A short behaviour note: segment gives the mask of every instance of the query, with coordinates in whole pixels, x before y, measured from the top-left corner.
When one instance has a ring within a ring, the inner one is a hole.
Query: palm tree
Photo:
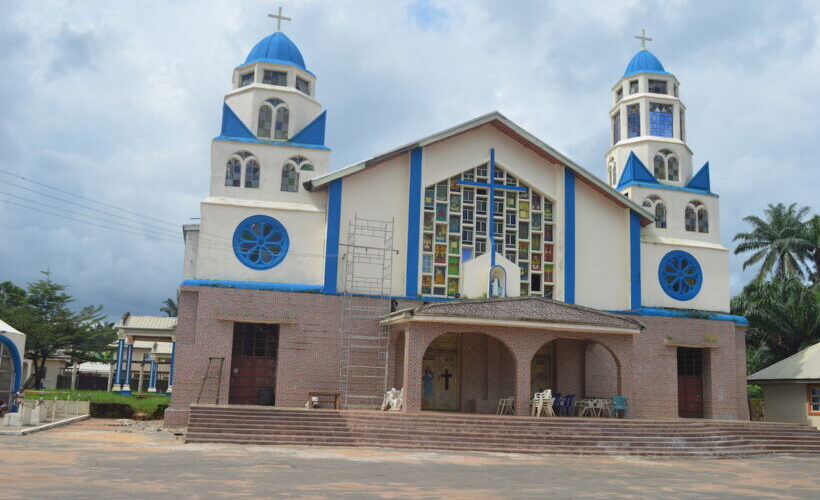
[[[810,278],[814,284],[820,283],[820,215],[814,215],[808,224],[808,229],[809,239],[813,247],[811,251],[814,265],[814,271]]]
[[[750,323],[750,331],[755,329],[755,334],[750,337],[751,344],[756,340],[767,347],[773,357],[772,362],[779,361],[820,340],[820,302],[817,297],[820,286],[807,284],[794,275],[783,277],[774,277],[771,281],[755,280],[748,284],[740,295],[732,299],[732,312],[746,316]]]
[[[812,242],[811,229],[812,222],[803,220],[809,212],[809,207],[797,208],[797,204],[793,203],[787,207],[782,202],[775,205],[769,203],[763,219],[753,214],[742,219],[753,226],[752,232],[742,232],[737,234],[732,241],[741,241],[734,251],[735,255],[747,252],[754,252],[743,262],[743,269],[762,262],[756,278],[761,279],[772,273],[780,278],[792,273],[802,278],[812,273],[810,263],[817,253],[817,241]]]
[[[171,298],[167,298],[163,303],[164,305],[159,310],[164,313],[169,317],[177,317],[178,311],[178,306],[176,301]]]

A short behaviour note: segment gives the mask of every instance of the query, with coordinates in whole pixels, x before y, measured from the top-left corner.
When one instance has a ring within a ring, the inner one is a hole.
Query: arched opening
[[[531,361],[531,393],[541,392],[550,388],[554,395],[574,395],[576,399],[587,398],[609,398],[622,393],[621,371],[620,364],[616,356],[602,343],[585,339],[558,338],[545,343],[535,354]]]
[[[22,361],[19,352],[13,342],[3,335],[0,335],[0,400],[4,403],[9,403],[12,395],[21,389]]]
[[[499,340],[489,335],[478,333],[446,333],[433,340],[426,349],[422,362],[421,379],[421,406],[423,410],[458,411],[476,413],[495,413],[499,398],[515,397],[515,358],[511,351]]]

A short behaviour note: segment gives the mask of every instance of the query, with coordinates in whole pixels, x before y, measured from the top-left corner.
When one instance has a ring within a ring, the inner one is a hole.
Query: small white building
[[[26,335],[22,333],[0,319],[0,401],[7,403],[10,399],[11,395],[20,390],[23,380],[24,371],[23,366],[23,354],[25,350]]]
[[[820,342],[749,376],[748,382],[762,386],[766,408],[765,417],[766,421],[789,422],[809,425],[820,428]]]

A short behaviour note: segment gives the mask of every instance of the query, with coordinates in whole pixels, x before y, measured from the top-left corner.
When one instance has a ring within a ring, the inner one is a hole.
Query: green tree
[[[807,284],[794,274],[782,277],[776,276],[769,281],[755,280],[748,284],[740,295],[732,299],[732,312],[745,316],[750,322],[747,339],[756,362],[765,366],[788,357],[820,340],[820,307],[818,303],[818,285]]]
[[[177,317],[178,313],[178,305],[176,301],[171,298],[167,298],[163,303],[164,305],[159,310],[164,313],[169,317]]]
[[[812,242],[810,233],[812,222],[804,220],[810,210],[808,206],[797,208],[797,204],[793,203],[787,207],[782,203],[767,205],[763,219],[753,214],[742,219],[752,225],[752,231],[737,233],[732,241],[741,241],[733,253],[737,254],[753,252],[744,262],[743,269],[758,263],[762,263],[756,278],[761,279],[771,274],[780,277],[793,274],[803,277],[812,273],[810,263],[815,260],[817,253],[817,240]]]
[[[112,323],[107,323],[102,312],[102,306],[87,306],[75,312],[68,307],[74,300],[71,296],[65,293],[66,287],[51,280],[49,271],[44,271],[45,278],[29,284],[21,300],[19,292],[21,288],[14,286],[5,286],[7,282],[0,285],[0,314],[13,326],[27,335],[25,355],[34,362],[35,387],[40,387],[43,378],[46,359],[54,356],[58,350],[66,351],[76,360],[87,359],[90,353],[102,350],[117,337]]]

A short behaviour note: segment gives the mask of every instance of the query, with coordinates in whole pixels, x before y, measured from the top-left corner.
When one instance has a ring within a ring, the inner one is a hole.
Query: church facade
[[[685,137],[685,107],[679,96],[679,81],[645,48],[638,51],[612,89],[610,146],[604,157],[607,179],[601,179],[496,111],[332,172],[328,167],[330,151],[325,144],[326,112],[317,99],[317,79],[292,41],[279,31],[261,40],[233,73],[233,88],[225,95],[221,132],[211,143],[210,193],[201,204],[201,223],[185,226],[184,278],[180,290],[174,394],[166,418],[170,425],[186,425],[190,403],[304,405],[311,397],[328,398],[343,408],[378,408],[386,388],[404,389],[406,411],[439,410],[493,413],[500,398],[514,397],[516,413],[527,414],[532,393],[546,389],[579,397],[627,396],[632,418],[689,417],[748,419],[745,383],[745,319],[729,315],[728,251],[720,244],[719,199],[711,189],[708,163],[696,170]]]

